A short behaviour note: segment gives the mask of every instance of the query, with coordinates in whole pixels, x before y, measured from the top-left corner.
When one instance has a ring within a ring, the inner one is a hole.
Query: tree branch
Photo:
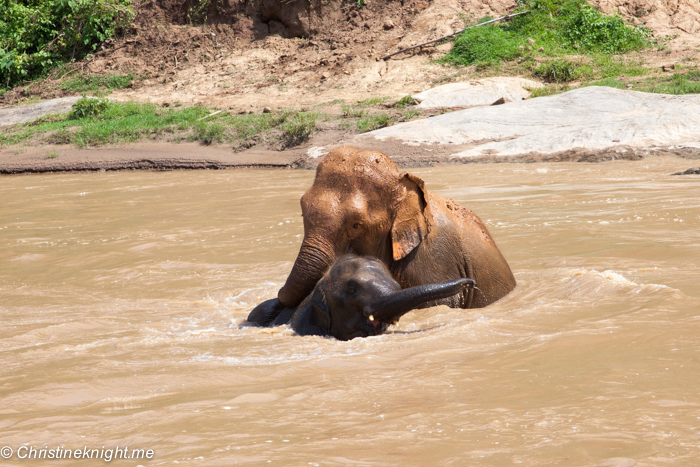
[[[450,37],[461,33],[467,30],[496,22],[503,20],[508,19],[531,12],[530,10],[525,11],[505,16],[467,27],[463,29],[436,39],[421,43],[395,52],[384,56],[380,57],[381,60],[385,60],[391,57],[400,53],[430,44],[438,42]]]

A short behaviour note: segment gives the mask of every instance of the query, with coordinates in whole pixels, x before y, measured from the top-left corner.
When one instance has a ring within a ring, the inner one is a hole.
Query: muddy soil
[[[385,61],[379,58],[390,52],[450,33],[486,15],[495,17],[512,12],[516,5],[515,0],[371,0],[360,8],[355,0],[259,0],[251,2],[236,0],[150,0],[139,4],[133,28],[117,40],[106,42],[97,55],[75,65],[71,73],[134,73],[139,77],[131,88],[112,93],[113,98],[160,103],[204,104],[233,110],[313,106],[340,100],[350,102],[371,97],[399,97],[453,81],[463,81],[482,76],[474,67],[459,68],[435,62],[451,47],[449,43],[400,54]],[[665,40],[664,50],[650,50],[640,54],[646,63],[658,67],[696,58],[700,45],[700,4],[694,0],[595,0],[595,4],[608,13],[617,12],[629,20],[652,29],[655,37]],[[59,75],[49,80],[20,87],[0,98],[0,104],[12,104],[31,96],[47,98],[73,94],[58,87]]]

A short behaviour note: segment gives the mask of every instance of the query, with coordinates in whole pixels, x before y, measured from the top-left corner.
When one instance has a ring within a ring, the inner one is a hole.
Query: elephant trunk
[[[372,313],[374,320],[387,323],[391,323],[395,322],[407,312],[432,301],[438,300],[450,297],[469,287],[474,287],[475,283],[474,279],[463,278],[436,284],[424,285],[411,287],[392,293],[384,299],[379,302],[372,305]]]
[[[336,256],[334,250],[325,244],[322,240],[313,239],[306,237],[303,242],[296,260],[284,286],[280,290],[278,294],[278,299],[281,305],[292,308],[298,306],[303,299],[312,292],[317,282],[334,262]]]

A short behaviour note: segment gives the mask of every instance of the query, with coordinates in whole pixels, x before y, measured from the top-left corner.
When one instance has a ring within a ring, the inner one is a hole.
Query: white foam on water
[[[639,284],[625,277],[622,273],[611,270],[605,270],[601,272],[594,269],[578,268],[580,269],[569,270],[569,276],[562,279],[563,281],[572,283],[580,279],[592,282],[590,285],[607,287],[612,286],[624,290],[634,289],[636,293],[644,292],[657,291],[663,289],[675,290],[663,284],[657,284],[653,283],[647,284]]]

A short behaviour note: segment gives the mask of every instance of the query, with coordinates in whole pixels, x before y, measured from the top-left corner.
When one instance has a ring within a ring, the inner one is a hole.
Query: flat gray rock
[[[427,109],[432,108],[453,108],[458,107],[462,108],[491,105],[500,100],[507,102],[523,100],[529,97],[531,89],[542,87],[542,84],[536,81],[511,77],[496,77],[457,83],[448,84],[427,90],[412,96],[420,101],[419,108]]]
[[[580,153],[619,153],[621,158],[626,158],[625,153],[639,148],[700,151],[700,95],[677,96],[646,93],[593,86],[574,90],[558,95],[513,102],[496,106],[471,108],[425,119],[408,122],[370,132],[361,136],[365,146],[389,141],[395,147],[399,145],[414,153],[419,147],[432,152],[431,146],[439,149],[445,160],[455,161],[513,159],[528,155],[552,155],[575,152]]]
[[[10,125],[27,122],[46,115],[66,113],[70,112],[73,104],[78,101],[81,97],[74,96],[47,100],[34,104],[20,105],[0,108],[0,126]]]

